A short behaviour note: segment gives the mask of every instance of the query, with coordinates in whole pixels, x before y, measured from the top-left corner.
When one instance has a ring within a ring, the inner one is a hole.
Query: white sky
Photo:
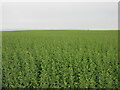
[[[118,28],[118,3],[116,2],[17,2],[19,3],[13,2],[7,2],[2,4],[2,17],[3,23],[2,21],[3,26],[3,30],[18,30],[39,29],[112,29],[117,30]]]

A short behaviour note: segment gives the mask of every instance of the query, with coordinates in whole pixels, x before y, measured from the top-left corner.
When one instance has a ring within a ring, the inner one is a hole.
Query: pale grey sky
[[[118,28],[118,3],[116,2],[25,2],[17,2],[19,3],[11,2],[6,2],[8,3],[3,3],[2,10],[3,10],[2,14],[3,22],[3,30],[27,30],[51,29],[106,29],[117,30]]]

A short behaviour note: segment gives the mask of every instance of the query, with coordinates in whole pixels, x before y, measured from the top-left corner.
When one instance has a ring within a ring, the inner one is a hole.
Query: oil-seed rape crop
[[[118,88],[118,31],[91,31],[69,30],[46,30],[36,31],[32,30],[34,31],[3,31],[2,34],[2,75],[3,73],[2,78],[3,87],[6,88]]]

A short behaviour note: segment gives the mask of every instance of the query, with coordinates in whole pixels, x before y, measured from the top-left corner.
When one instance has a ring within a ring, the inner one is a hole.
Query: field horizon
[[[24,29],[22,30],[22,29],[21,30],[1,30],[1,31],[44,31],[45,30],[45,31],[52,31],[52,30],[55,30],[55,31],[58,30],[59,31],[59,30],[64,30],[64,31],[72,31],[73,30],[73,31],[116,31],[116,30],[112,30],[112,29],[85,29],[85,30],[84,29],[28,29],[28,30],[26,29],[24,30]],[[117,31],[118,31],[118,30]]]

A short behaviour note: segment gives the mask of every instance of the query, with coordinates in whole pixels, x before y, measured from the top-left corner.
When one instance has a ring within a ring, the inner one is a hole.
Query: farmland
[[[6,88],[60,88],[114,88],[118,88],[118,31],[90,31],[68,30],[53,30],[47,31],[49,30],[33,31],[3,31],[2,34],[2,75],[3,73],[2,79],[3,87]]]

